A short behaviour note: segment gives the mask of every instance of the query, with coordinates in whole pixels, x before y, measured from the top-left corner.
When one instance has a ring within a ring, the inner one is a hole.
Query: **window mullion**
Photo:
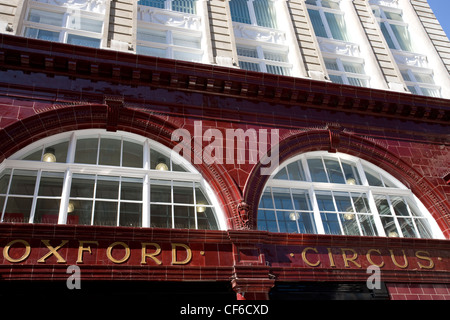
[[[67,222],[68,207],[69,205],[70,190],[72,177],[72,173],[70,169],[66,169],[64,176],[64,180],[61,197],[59,212],[58,219],[58,224],[66,224]]]
[[[250,19],[250,20],[252,23],[252,25],[257,26],[257,22],[255,10],[254,9],[253,0],[248,0],[247,3]]]
[[[373,216],[376,228],[379,236],[386,237],[386,235],[384,227],[382,223],[380,215],[378,211],[374,197],[372,190],[369,190],[367,194],[368,198],[369,206],[370,210],[373,214]]]
[[[35,186],[32,203],[30,214],[29,223],[33,223],[35,214],[35,210],[37,205],[37,200],[40,182],[41,177],[42,173],[42,169],[39,169],[36,176],[36,181]]]
[[[314,215],[314,219],[316,224],[317,233],[320,234],[325,234],[325,232],[318,204],[314,188],[311,186],[308,191],[309,193],[313,208]]]

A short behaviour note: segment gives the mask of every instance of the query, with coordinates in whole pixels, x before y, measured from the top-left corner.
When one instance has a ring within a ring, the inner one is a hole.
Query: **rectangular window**
[[[103,29],[104,18],[104,14],[90,12],[83,10],[73,10],[62,6],[54,5],[42,5],[37,2],[30,2],[30,6],[23,25],[23,35],[26,37],[48,41],[61,42],[77,45],[100,48]]]
[[[365,74],[364,67],[362,63],[350,61],[347,61],[341,58],[325,58],[324,61],[330,77],[331,81],[337,83],[350,85],[364,87],[368,87],[370,77]]]
[[[307,1],[308,11],[316,36],[326,38],[345,41],[349,41],[347,29],[343,13],[340,9],[338,3],[331,1],[320,0],[318,1]]]
[[[252,71],[264,72],[281,75],[290,75],[291,73],[292,65],[288,61],[287,52],[277,51],[270,49],[263,48],[262,46],[254,47],[250,47],[237,45],[237,51],[239,59],[239,62],[241,69]]]
[[[229,0],[231,15],[233,21],[242,23],[251,24],[258,26],[270,28],[277,28],[276,16],[276,12],[274,6],[274,2],[270,0]]]
[[[138,5],[154,7],[154,8],[165,9],[180,12],[191,14],[196,14],[196,0],[139,0]]]

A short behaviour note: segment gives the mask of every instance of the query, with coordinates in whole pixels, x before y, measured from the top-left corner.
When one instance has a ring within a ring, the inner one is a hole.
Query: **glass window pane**
[[[96,164],[97,160],[98,142],[98,138],[86,138],[84,139],[78,139],[76,143],[75,162],[75,163]]]
[[[327,213],[321,212],[321,218],[323,223],[324,231],[325,229],[325,234],[329,234],[340,235],[341,233],[337,215],[336,213]]]
[[[359,194],[353,193],[351,194],[356,211],[356,212],[361,213],[369,213],[371,212],[370,209],[368,202],[367,196],[364,194]]]
[[[91,19],[74,15],[75,16],[72,16],[69,24],[69,28],[77,30],[82,30],[91,32],[102,33],[103,22],[104,21]]]
[[[340,193],[334,193],[335,203],[336,201],[337,210],[340,212],[354,212],[353,208],[349,195],[346,193],[342,193],[338,192]]]
[[[380,24],[381,30],[386,41],[390,49],[396,49],[394,42],[392,39],[391,35],[389,33],[386,24],[388,23],[384,22],[381,22]]]
[[[400,25],[396,25],[390,24],[391,28],[400,46],[400,49],[403,50],[413,52],[413,49],[411,40],[409,32],[407,27],[405,26]]]
[[[312,180],[314,182],[328,182],[326,173],[321,159],[308,159],[307,161]]]
[[[32,198],[14,197],[8,197],[4,215],[3,222],[10,222],[25,223],[29,222],[31,208],[33,200]]]
[[[331,194],[317,194],[316,197],[320,212],[321,211],[336,211],[335,208]]]
[[[274,179],[287,180],[288,180],[288,176],[287,172],[286,167],[284,167],[280,169],[274,177]]]
[[[194,204],[193,192],[192,183],[186,183],[174,182],[173,191],[174,203]]]
[[[384,196],[374,196],[378,212],[381,215],[392,215],[389,204],[387,200]]]
[[[100,142],[99,159],[99,165],[109,165],[118,166],[120,165],[121,145],[121,140],[116,139],[102,138]]]
[[[345,183],[345,181],[339,162],[335,160],[325,159],[324,160],[324,161],[331,184],[332,183]]]
[[[181,206],[174,206],[174,214],[175,228],[195,229],[195,207]]]
[[[145,29],[138,29],[137,36],[137,40],[147,41],[151,42],[162,43],[167,43],[167,35],[166,31],[161,31]]]
[[[72,178],[71,190],[70,195],[72,197],[89,198],[93,198],[94,194],[95,176],[91,175],[88,175],[74,174]]]
[[[165,0],[139,0],[138,4],[141,5],[154,7],[163,9],[164,8],[164,4]]]
[[[68,224],[91,225],[91,221],[93,201],[91,200],[80,200],[70,199],[69,203],[69,207],[67,219],[67,224]]]
[[[308,11],[311,21],[313,25],[314,33],[315,31],[316,36],[321,37],[328,38],[324,24],[320,15],[319,11],[317,10],[308,9]]]
[[[201,48],[201,39],[198,37],[193,37],[183,34],[178,34],[174,33],[173,36],[173,44],[179,46],[187,47],[192,48]]]
[[[195,14],[196,12],[196,0],[172,0],[172,10],[175,11],[187,13],[191,14]]]
[[[368,170],[364,169],[366,177],[370,186],[383,186],[383,184],[378,174],[374,173],[375,174],[370,173]]]
[[[34,193],[37,174],[37,171],[21,170],[14,170],[12,179],[10,187],[9,194],[26,195],[33,195]]]
[[[156,48],[144,46],[140,46],[138,45],[136,50],[137,50],[138,55],[139,54],[151,56],[165,58],[166,56],[166,49]]]
[[[143,148],[142,144],[135,143],[127,141],[123,141],[123,151],[122,166],[127,167],[143,168]]]
[[[399,216],[409,216],[409,213],[406,204],[403,199],[404,198],[398,197],[392,197],[391,195],[390,199],[396,215]]]
[[[358,173],[357,168],[353,165],[348,164],[344,162],[341,162],[347,184],[354,185],[359,185],[361,184],[361,180]]]
[[[94,225],[107,226],[117,226],[117,216],[118,202],[95,201],[94,221]]]
[[[239,64],[241,68],[242,69],[250,71],[254,71],[261,72],[259,63],[248,62],[244,61],[239,61]]]
[[[430,239],[432,239],[433,238],[430,226],[427,220],[425,219],[415,219],[415,222],[419,233],[421,238]]]
[[[410,218],[398,218],[398,222],[399,224],[404,237],[410,238],[414,238],[418,237],[418,236],[415,230],[412,219]]]
[[[6,194],[7,192],[11,174],[11,170],[9,169],[5,169],[7,170],[3,170],[0,174],[0,194]]]
[[[289,210],[293,209],[292,201],[289,190],[290,189],[273,188],[273,196],[275,204],[275,208],[278,209],[285,209]]]
[[[232,21],[244,23],[251,24],[251,21],[246,0],[233,0],[229,2]]]
[[[302,165],[300,161],[296,161],[288,165],[287,167],[289,174],[289,179],[295,181],[306,181],[306,180]]]
[[[119,185],[118,177],[100,176],[99,176],[97,180],[96,194],[96,198],[109,199],[118,199]]]
[[[63,22],[64,15],[63,13],[49,12],[35,9],[31,9],[29,13],[28,20],[28,21],[38,23],[46,24],[56,26],[62,26]]]
[[[151,181],[150,192],[150,200],[152,203],[159,202],[171,202],[171,190],[170,181],[167,182],[163,181],[153,180]]]
[[[173,59],[186,61],[197,62],[201,62],[202,60],[202,54],[194,53],[187,52],[178,50],[174,50],[173,53]]]
[[[218,230],[218,226],[215,215],[212,208],[208,207],[205,211],[201,212],[197,211],[198,229]]]
[[[209,202],[203,191],[196,182],[195,192],[196,200],[196,204],[205,205],[209,205]]]
[[[56,42],[59,41],[59,32],[54,32],[46,30],[31,28],[26,28],[25,31],[25,37],[43,40]]]
[[[43,156],[42,161],[47,162],[56,162],[65,163],[67,159],[68,145],[68,141],[66,141],[45,147]]]
[[[393,217],[385,216],[381,216],[381,221],[387,237],[398,237],[399,235]]]
[[[360,235],[360,231],[359,230],[358,225],[355,214],[339,214],[344,232],[345,235]]]
[[[151,223],[151,227],[168,228],[172,228],[172,207],[170,206],[162,205],[158,205],[152,204],[150,209],[151,211],[150,216]]]
[[[141,201],[142,199],[143,185],[143,180],[141,179],[126,178],[122,178],[121,187],[121,199],[124,200],[136,200]]]
[[[60,204],[60,199],[37,199],[36,208],[34,218],[34,223],[45,223],[56,224],[58,223],[58,219]]]
[[[311,234],[315,234],[316,232],[315,224],[313,215],[311,213],[299,212],[297,218],[298,216],[298,218],[297,222],[301,233]]]
[[[120,215],[119,224],[120,226],[135,227],[139,227],[141,226],[142,214],[142,204],[140,203],[130,203],[122,202],[120,205]]]
[[[257,25],[270,28],[277,28],[276,13],[274,6],[272,1],[268,0],[253,0],[253,4],[256,20]]]
[[[312,207],[311,206],[309,195],[308,191],[292,190],[292,195],[295,209],[298,210],[310,211]]]
[[[325,15],[330,29],[332,34],[333,39],[348,41],[347,31],[346,28],[345,21],[342,15],[335,14],[327,12],[325,12]]]
[[[357,215],[359,220],[363,235],[366,236],[376,236],[378,235],[376,229],[374,219],[372,215]]]
[[[67,39],[67,43],[75,45],[77,45],[95,48],[99,48],[100,46],[100,42],[101,40],[99,39],[88,37],[71,34],[69,34]]]
[[[279,228],[279,232],[296,233],[298,232],[297,224],[296,222],[298,218],[298,214],[295,213],[297,212],[277,211],[277,215]]]
[[[42,172],[42,173],[39,186],[39,190],[38,195],[41,196],[61,196],[63,183],[64,179],[64,174],[62,173],[50,172]]]
[[[273,208],[272,196],[271,195],[270,191],[265,191],[260,201],[259,207],[262,208]]]
[[[165,171],[170,170],[170,160],[167,156],[162,154],[157,151],[152,149],[150,152],[150,169]]]

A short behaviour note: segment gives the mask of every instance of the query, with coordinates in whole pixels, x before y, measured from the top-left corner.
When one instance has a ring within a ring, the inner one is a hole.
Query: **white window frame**
[[[288,50],[288,46],[276,45],[277,46],[264,43],[260,43],[249,41],[245,42],[238,39],[237,44],[237,48],[247,48],[256,50],[257,54],[257,57],[250,57],[239,55],[238,54],[239,62],[243,61],[258,64],[261,72],[268,73],[267,65],[271,65],[281,67],[285,69],[287,73],[286,76],[291,76],[292,72],[293,65],[291,63],[287,62],[289,58]],[[265,59],[264,52],[266,51],[278,53],[286,56],[286,61],[278,61],[267,59]]]
[[[170,10],[171,0],[166,0],[165,9],[140,5],[138,9],[144,11],[148,10],[156,14],[161,13],[162,17],[161,19],[155,19],[151,18],[151,21],[147,21],[142,18],[141,15],[138,15],[136,38],[136,45],[139,47],[145,47],[165,50],[165,54],[164,58],[175,59],[175,53],[176,51],[195,55],[201,57],[193,62],[208,63],[207,55],[206,53],[208,44],[206,38],[203,24],[199,11],[200,5],[199,1],[196,1],[197,10],[196,10],[197,14],[192,14],[175,11]],[[141,30],[148,30],[165,33],[167,42],[163,43],[148,41],[137,39],[137,34]],[[200,47],[196,48],[176,45],[173,40],[175,35],[185,35],[185,36],[199,39]],[[186,17],[201,23],[201,25],[197,28],[182,24],[177,21],[186,21]]]
[[[313,211],[315,227],[317,234],[326,234],[322,220],[316,196],[322,192],[327,192],[336,193],[340,192],[365,194],[369,203],[370,211],[374,221],[377,233],[375,236],[385,237],[390,235],[386,235],[375,200],[375,196],[386,196],[389,200],[389,197],[394,196],[402,197],[408,201],[408,206],[413,206],[413,208],[423,216],[418,219],[424,219],[430,227],[433,239],[445,239],[445,237],[434,219],[428,211],[416,196],[398,180],[383,170],[372,164],[364,160],[346,154],[340,153],[331,154],[324,151],[315,151],[295,156],[281,165],[272,174],[269,179],[261,196],[261,200],[267,187],[289,189],[291,194],[293,189],[300,190],[307,190]],[[313,182],[309,170],[307,159],[322,159],[325,158],[338,160],[340,164],[342,160],[352,163],[356,166],[361,181],[360,185],[333,183]],[[300,161],[304,169],[306,181],[298,181],[274,179],[275,175],[283,168],[296,161]],[[369,185],[364,172],[364,167],[386,179],[394,186],[391,187],[381,187]],[[399,226],[397,215],[393,215],[394,220],[400,237],[402,237],[401,229]],[[421,236],[414,221],[415,233]],[[390,208],[393,213],[392,203],[388,200]],[[338,219],[342,233],[343,231],[339,217]],[[357,218],[357,222],[361,233],[361,227]],[[277,212],[277,208],[269,209]],[[293,211],[298,211],[293,209],[287,209]],[[258,210],[265,210],[263,207]]]
[[[90,12],[66,7],[47,4],[34,1],[30,1],[25,12],[25,17],[22,23],[22,30],[21,34],[25,35],[26,29],[30,28],[55,32],[59,33],[59,42],[63,43],[67,43],[67,39],[69,34],[91,38],[100,40],[99,44],[99,48],[102,48],[103,44],[103,36],[105,28],[105,15],[100,13]],[[28,21],[29,13],[34,9],[49,12],[63,14],[63,22],[61,26],[56,26]],[[69,23],[70,19],[78,19],[82,17],[88,18],[93,20],[102,21],[102,32],[94,32],[70,28]]]
[[[332,14],[341,16],[343,18],[345,14],[342,10],[324,7],[322,5],[322,1],[320,0],[316,0],[316,5],[306,4],[307,8],[313,10],[318,11],[325,29],[326,34],[328,39],[331,39],[336,41],[340,41],[349,42],[349,41],[337,39],[334,39],[327,18],[326,20],[325,12],[331,13]],[[340,0],[335,1],[331,0],[331,2],[335,2],[339,5]],[[345,31],[348,36],[348,30],[345,30]]]
[[[362,65],[363,70],[365,70],[364,59],[355,57],[335,55],[330,53],[322,52],[324,59],[335,60],[339,70],[327,69],[328,75],[335,75],[340,77],[343,79],[343,83],[347,85],[352,85],[349,80],[349,77],[353,78],[357,78],[365,81],[367,85],[362,87],[370,87],[370,76],[364,73],[354,73],[346,71],[344,67],[344,62],[354,63]]]
[[[67,209],[69,204],[71,180],[74,174],[79,174],[95,176],[105,176],[125,178],[143,178],[143,200],[128,200],[124,202],[142,203],[142,227],[151,227],[150,204],[155,204],[150,201],[150,185],[152,180],[172,181],[171,186],[177,181],[192,183],[194,189],[197,183],[204,192],[211,204],[201,206],[213,208],[219,230],[226,230],[226,220],[218,201],[212,189],[197,170],[183,157],[157,142],[144,137],[122,131],[118,131],[113,134],[101,129],[89,129],[62,133],[35,142],[20,150],[0,164],[0,172],[6,169],[17,170],[33,170],[37,172],[39,178],[42,172],[56,172],[64,174],[63,190],[61,196],[61,202],[58,217],[58,224],[67,224]],[[143,168],[138,168],[103,165],[93,165],[74,162],[76,142],[77,138],[90,136],[114,137],[143,143]],[[25,160],[20,159],[40,147],[44,147],[69,139],[69,145],[66,162],[49,162]],[[160,171],[150,167],[150,149],[156,150],[170,159],[183,167],[187,172],[175,171]],[[34,214],[37,198],[43,198],[37,194],[40,180],[37,178],[29,223],[33,223]],[[175,227],[173,223],[174,217],[174,204],[172,196],[172,202],[163,204],[172,206],[172,227]],[[200,205],[195,203],[187,206],[197,207]],[[0,214],[5,208],[0,206]],[[120,202],[120,194],[118,199],[112,200]]]

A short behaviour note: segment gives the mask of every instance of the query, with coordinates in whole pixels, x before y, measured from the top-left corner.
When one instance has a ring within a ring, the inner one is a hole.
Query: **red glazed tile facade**
[[[65,280],[67,265],[80,264],[84,280],[197,281],[229,281],[238,299],[265,299],[277,283],[306,281],[365,282],[368,277],[365,269],[372,264],[379,265],[391,299],[449,299],[450,277],[450,186],[448,182],[450,151],[448,140],[450,113],[449,100],[424,97],[258,73],[242,70],[141,56],[52,43],[4,35],[0,35],[0,162],[33,142],[66,131],[99,128],[111,131],[121,130],[145,136],[171,148],[175,145],[170,136],[175,129],[185,129],[194,136],[194,122],[201,120],[203,129],[278,129],[280,134],[280,163],[298,154],[317,150],[350,154],[373,163],[398,179],[418,197],[437,222],[446,240],[436,240],[272,233],[256,230],[257,205],[268,177],[259,174],[260,164],[198,164],[196,168],[213,189],[226,216],[228,231],[186,230],[0,223],[0,278],[10,280]],[[239,218],[238,204],[243,201],[249,204],[249,226],[244,226]],[[157,243],[162,252],[156,254]]]

